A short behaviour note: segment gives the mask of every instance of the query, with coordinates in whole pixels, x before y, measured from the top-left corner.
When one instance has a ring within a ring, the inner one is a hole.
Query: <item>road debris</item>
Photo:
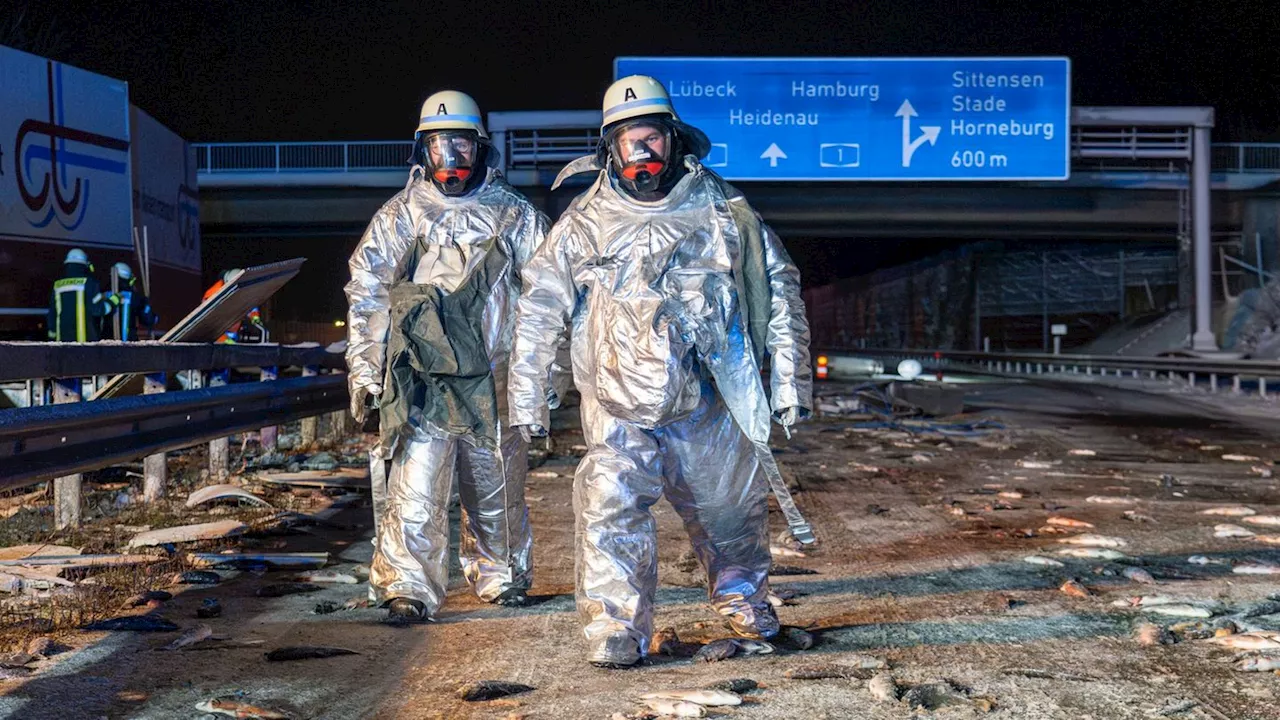
[[[1069,596],[1080,598],[1089,598],[1093,597],[1093,593],[1076,579],[1067,579],[1059,588],[1060,591]]]
[[[1225,454],[1221,456],[1222,460],[1234,462],[1255,462],[1260,460],[1260,458],[1256,456],[1239,454]]]
[[[1064,527],[1075,528],[1089,529],[1096,528],[1094,524],[1088,522],[1061,516],[1051,516],[1046,520],[1046,524]]]
[[[1094,495],[1086,498],[1086,502],[1096,504],[1119,505],[1133,504],[1137,502],[1136,498],[1117,496],[1106,496]]]
[[[1129,544],[1122,538],[1093,534],[1083,534],[1061,539],[1057,542],[1062,543],[1086,547],[1105,548],[1118,548],[1125,547]]]
[[[264,654],[266,659],[273,662],[290,661],[309,659],[317,659],[348,655],[359,655],[358,651],[335,647],[313,646],[291,646],[273,650]]]
[[[804,558],[806,557],[805,553],[785,547],[777,545],[770,545],[770,554],[774,557],[799,558]]]
[[[1159,625],[1150,623],[1142,623],[1135,628],[1134,636],[1139,644],[1145,646],[1166,645],[1175,643],[1176,639],[1173,634],[1163,627]]]
[[[136,594],[127,599],[123,605],[125,609],[143,606],[156,601],[163,602],[171,600],[173,596],[169,592],[158,590],[148,590]]]
[[[1269,527],[1280,527],[1280,516],[1272,515],[1254,515],[1242,518],[1242,522],[1254,525]]]
[[[1092,457],[1097,455],[1096,451],[1090,449],[1076,448],[1069,450],[1069,454],[1073,456]]]
[[[211,585],[220,583],[222,579],[218,573],[204,570],[193,570],[176,574],[171,581],[174,584],[194,584]]]
[[[1232,524],[1219,524],[1214,526],[1214,537],[1223,539],[1230,538],[1249,538],[1254,537],[1255,533],[1243,527]]]
[[[701,718],[706,716],[706,710],[703,706],[692,703],[675,700],[660,699],[643,700],[643,704],[661,715],[676,717],[693,718]]]
[[[1280,670],[1280,656],[1259,656],[1261,657],[1247,658],[1242,660],[1237,663],[1236,668],[1241,671],[1248,672],[1264,672]]]
[[[1152,517],[1138,512],[1134,510],[1127,510],[1123,512],[1122,517],[1126,520],[1133,522],[1146,523],[1153,523],[1157,521]]]
[[[201,567],[211,567],[229,569],[250,569],[257,568],[284,569],[304,569],[321,568],[329,562],[329,554],[324,552],[318,553],[190,553],[189,558],[193,565]]]
[[[1047,557],[1032,555],[1023,558],[1024,562],[1031,564],[1050,567],[1063,567],[1064,563]]]
[[[239,701],[231,698],[223,698],[202,701],[196,704],[195,708],[202,712],[217,715],[227,716],[239,720],[290,720],[287,715]]]
[[[1265,575],[1280,574],[1280,565],[1276,565],[1263,563],[1241,563],[1232,568],[1233,574],[1250,575]]]
[[[536,688],[527,685],[511,682],[491,680],[481,680],[464,685],[458,689],[457,694],[463,701],[474,702],[487,701],[532,691]]]
[[[1122,576],[1134,582],[1142,584],[1158,584],[1155,578],[1146,570],[1138,567],[1130,566],[1121,571]]]
[[[815,570],[796,566],[773,564],[768,575],[775,576],[813,575],[820,574]]]
[[[1232,517],[1242,517],[1255,515],[1256,511],[1248,507],[1239,505],[1234,505],[1230,506],[1218,506],[1200,511],[1200,514],[1207,515],[1214,515]]]
[[[1085,559],[1121,560],[1129,557],[1118,551],[1106,548],[1082,547],[1071,547],[1058,549],[1057,554],[1074,558]]]
[[[803,629],[792,626],[783,626],[780,631],[776,639],[790,649],[802,651],[808,650],[812,648],[816,642],[815,636],[811,633]]]
[[[1144,606],[1142,611],[1156,614],[1174,617],[1195,618],[1208,618],[1213,616],[1213,612],[1209,609],[1203,607],[1186,604],[1161,604],[1150,606]]]
[[[789,669],[783,673],[784,678],[799,680],[846,679],[859,679],[866,680],[872,678],[872,670],[854,667],[843,665],[826,664],[822,665],[808,665]]]
[[[355,576],[337,571],[327,570],[301,574],[294,576],[294,580],[300,582],[322,583],[329,584],[356,584],[360,582]]]
[[[756,681],[749,678],[733,678],[729,679],[716,681],[704,685],[704,688],[714,690],[721,690],[741,695],[745,693],[759,689],[762,686]]]
[[[189,509],[216,500],[234,499],[247,501],[251,504],[260,506],[271,507],[270,503],[263,499],[246,491],[240,487],[232,484],[219,484],[201,488],[191,493],[184,505]]]
[[[186,542],[221,539],[241,534],[249,528],[244,523],[234,520],[225,520],[206,523],[173,527],[139,533],[128,542],[127,548],[134,548]]]

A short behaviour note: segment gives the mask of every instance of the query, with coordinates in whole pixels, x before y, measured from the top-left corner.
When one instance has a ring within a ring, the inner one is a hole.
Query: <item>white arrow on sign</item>
[[[927,141],[930,145],[935,145],[941,130],[941,126],[921,126],[922,136],[911,141],[911,118],[919,116],[909,100],[904,100],[894,116],[902,117],[902,164],[904,168],[909,167],[914,152]]]
[[[763,159],[769,159],[771,167],[777,167],[777,163],[779,159],[787,159],[787,155],[782,151],[776,143],[771,143],[771,145],[764,151],[760,157]]]

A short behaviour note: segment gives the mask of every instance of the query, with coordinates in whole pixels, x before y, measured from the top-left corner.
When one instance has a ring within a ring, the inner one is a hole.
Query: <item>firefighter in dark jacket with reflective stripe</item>
[[[114,295],[102,293],[98,282],[92,275],[93,267],[84,251],[77,248],[70,251],[64,261],[63,277],[54,283],[48,313],[48,338],[60,342],[94,342],[100,340],[98,323],[114,311],[120,300]]]
[[[154,328],[158,320],[149,303],[149,299],[138,285],[136,276],[132,272],[128,264],[121,262],[113,265],[112,272],[118,284],[118,290],[113,286],[119,299],[115,320],[107,320],[103,321],[104,335],[111,335],[121,341],[135,341],[139,339],[138,328],[140,324],[148,328]]]

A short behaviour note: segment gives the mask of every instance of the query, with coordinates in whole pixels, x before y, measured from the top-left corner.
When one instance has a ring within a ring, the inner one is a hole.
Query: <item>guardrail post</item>
[[[46,390],[46,381],[43,379],[33,379],[27,381],[27,406],[30,407],[42,406],[46,404],[45,392]]]
[[[1216,373],[1211,373],[1209,377],[1210,377],[1210,387],[1209,389],[1211,393],[1216,393],[1218,382]]]
[[[260,428],[260,447],[263,452],[275,451],[277,447],[278,429],[277,425]],[[278,379],[278,366],[262,367],[260,373],[260,381],[265,382],[273,381]]]
[[[229,474],[230,459],[229,454],[229,438],[222,437],[210,441],[208,462],[210,475],[215,479],[225,479]],[[208,388],[225,386],[229,379],[229,370],[224,369],[211,372],[209,377]]]
[[[54,479],[55,509],[55,527],[59,530],[78,527],[82,516],[82,474],[75,474]],[[53,379],[52,395],[54,404],[81,402],[82,379],[78,378],[64,379]]]
[[[1239,374],[1233,376],[1233,385],[1232,392],[1235,394],[1241,394],[1241,380]]]
[[[301,419],[300,444],[300,448],[304,449],[309,448],[315,445],[317,437],[318,425],[318,415]],[[302,373],[303,377],[315,377],[318,373],[318,367],[313,365],[304,366]]]
[[[1267,397],[1266,377],[1259,377],[1259,393],[1260,397],[1265,398]]]
[[[143,502],[152,502],[164,497],[167,478],[167,455],[163,452],[144,457],[144,477]],[[144,381],[144,394],[148,395],[162,393],[166,391],[167,377],[166,373],[161,372],[146,375]]]

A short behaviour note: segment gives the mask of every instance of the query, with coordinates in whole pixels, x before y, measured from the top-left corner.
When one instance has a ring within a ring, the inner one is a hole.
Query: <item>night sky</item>
[[[746,55],[763,56],[1064,55],[1072,58],[1075,105],[1214,105],[1218,112],[1214,140],[1280,141],[1280,14],[1267,2],[909,2],[692,2],[592,3],[563,0],[542,3],[342,2],[311,0],[175,0],[171,2],[82,2],[78,0],[0,0],[0,43],[18,7],[26,7],[25,36],[45,30],[38,53],[130,82],[131,100],[191,141],[409,139],[423,97],[448,86],[473,94],[484,111],[595,108],[612,77],[612,60],[619,55]],[[857,254],[830,240],[786,238],[809,286],[937,252],[948,242],[861,241]],[[308,255],[335,275],[341,273],[344,249],[326,247],[324,260],[313,246]],[[340,288],[333,288],[333,301],[314,313],[333,314],[341,302]],[[223,256],[205,251],[206,264],[229,262]]]

